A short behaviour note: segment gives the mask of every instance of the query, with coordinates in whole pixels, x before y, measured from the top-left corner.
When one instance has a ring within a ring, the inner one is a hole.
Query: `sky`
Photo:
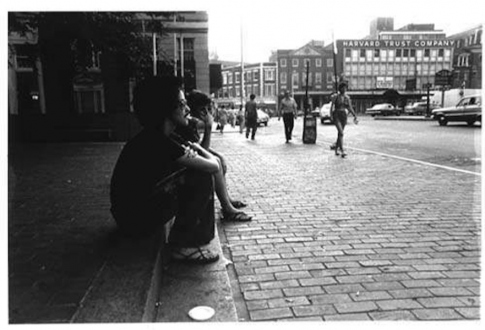
[[[394,17],[394,28],[397,29],[411,23],[435,23],[435,29],[442,30],[447,36],[484,23],[485,1],[475,0],[461,0],[452,2],[428,0],[411,0],[391,1],[371,0],[365,1],[349,0],[345,1],[309,0],[287,1],[247,0],[243,2],[227,1],[209,7],[209,48],[211,52],[216,52],[220,60],[241,60],[241,25],[243,33],[243,60],[249,62],[267,61],[273,49],[297,49],[312,40],[324,40],[326,45],[332,43],[332,30],[335,39],[358,39],[368,36],[370,28],[370,22],[377,17]]]

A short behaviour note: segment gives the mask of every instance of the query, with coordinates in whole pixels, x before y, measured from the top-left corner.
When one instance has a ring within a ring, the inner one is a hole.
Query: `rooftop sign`
[[[439,39],[435,40],[342,40],[341,42],[343,47],[354,48],[393,48],[412,47],[417,48],[440,47],[453,47],[455,44],[455,40]]]

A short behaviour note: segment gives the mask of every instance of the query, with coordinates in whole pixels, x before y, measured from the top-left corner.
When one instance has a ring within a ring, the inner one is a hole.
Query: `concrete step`
[[[209,246],[213,251],[217,251],[220,256],[219,261],[213,264],[205,265],[191,265],[176,263],[169,263],[163,273],[163,280],[160,293],[160,303],[157,312],[156,322],[195,322],[188,316],[188,312],[193,308],[199,306],[209,306],[215,310],[215,315],[207,322],[237,322],[237,315],[229,278],[226,267],[232,262],[224,258],[219,237],[216,230],[216,236]]]

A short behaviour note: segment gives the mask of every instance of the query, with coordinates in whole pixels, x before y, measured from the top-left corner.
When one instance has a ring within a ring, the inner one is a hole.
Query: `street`
[[[292,143],[284,143],[282,121],[273,118],[267,127],[260,127],[253,142],[237,132],[214,133],[213,147],[226,155],[229,168],[227,178],[231,195],[248,203],[246,210],[255,219],[249,224],[220,224],[221,242],[227,259],[232,261],[229,274],[240,321],[287,320],[291,319],[316,321],[357,320],[461,320],[479,318],[480,236],[480,174],[475,172],[479,164],[478,147],[473,143],[479,140],[480,128],[458,127],[439,127],[436,122],[419,122],[379,121],[363,117],[358,126],[351,124],[346,129],[347,159],[336,157],[328,147],[336,135],[334,126],[318,124],[317,144],[303,144],[301,140],[301,117],[297,120]]]
[[[440,127],[436,121],[398,120],[376,120],[370,117],[361,116],[359,125],[354,125],[350,119],[345,132],[345,143],[349,147],[384,153],[391,155],[472,171],[479,173],[481,164],[481,128],[479,124],[469,128],[465,123],[454,123],[445,127]],[[323,125],[319,123],[317,128],[318,132],[318,140],[330,143],[336,138],[335,126],[328,124]]]

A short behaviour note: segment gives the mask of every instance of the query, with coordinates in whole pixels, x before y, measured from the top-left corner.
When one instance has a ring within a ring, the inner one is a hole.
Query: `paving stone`
[[[294,312],[297,317],[317,316],[321,316],[323,317],[328,316],[326,315],[336,314],[336,312],[333,306],[329,305],[312,305],[310,306],[298,306],[292,307],[292,308]]]
[[[412,311],[415,316],[420,320],[437,320],[441,321],[448,320],[454,320],[463,319],[463,317],[453,309],[445,308],[434,308],[432,309],[421,309]]]
[[[283,297],[283,293],[281,290],[277,289],[272,289],[274,290],[257,290],[244,292],[243,295],[245,299],[249,300],[268,299],[278,297]]]
[[[373,302],[351,302],[349,303],[338,303],[334,304],[334,306],[338,313],[348,313],[369,312],[374,311],[379,309],[379,307]]]
[[[309,296],[309,300],[315,305],[321,305],[330,304],[343,303],[352,302],[353,300],[351,299],[349,294],[324,294],[320,295],[313,295]]]
[[[393,300],[376,301],[376,303],[382,311],[383,310],[404,310],[409,309],[422,308],[422,306],[418,303],[412,299],[391,299]]]
[[[292,296],[311,295],[317,294],[324,293],[324,290],[320,287],[322,286],[307,286],[309,287],[291,288],[284,288],[283,291],[285,295],[286,296],[290,297]]]
[[[290,308],[275,308],[271,309],[267,308],[269,309],[250,311],[250,319],[253,321],[274,320],[275,320],[283,318],[289,318],[293,317],[293,314]]]
[[[267,301],[269,308],[287,307],[298,306],[306,305],[310,305],[310,302],[306,296],[301,296],[297,297],[292,297],[282,298],[270,299]]]
[[[403,310],[405,311],[391,311],[377,312],[373,312],[369,313],[370,316],[372,320],[379,321],[409,321],[416,320],[416,316],[409,311]]]
[[[460,307],[465,305],[463,302],[456,298],[452,297],[435,297],[433,298],[418,298],[417,301],[422,305],[427,308],[446,307]]]
[[[369,316],[365,313],[353,313],[349,314],[340,314],[328,315],[324,316],[324,320],[327,321],[364,321],[371,320]]]
[[[456,308],[456,311],[460,314],[467,319],[471,319],[478,320],[480,319],[480,308]]]
[[[385,291],[362,291],[364,292],[351,293],[349,294],[354,301],[365,301],[370,300],[374,301],[379,300],[383,300],[392,299],[391,295]]]
[[[429,288],[429,291],[436,296],[455,296],[453,297],[462,296],[468,296],[472,294],[470,291],[465,288],[457,287],[446,287],[442,288]]]

